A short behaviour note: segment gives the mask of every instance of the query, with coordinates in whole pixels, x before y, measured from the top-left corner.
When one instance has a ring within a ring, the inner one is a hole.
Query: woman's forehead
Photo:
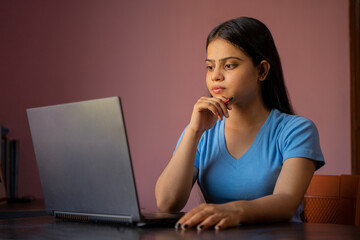
[[[246,54],[243,50],[226,40],[219,38],[217,38],[209,43],[207,50],[207,59],[214,60],[218,60],[231,57],[236,57],[242,59],[248,58]]]

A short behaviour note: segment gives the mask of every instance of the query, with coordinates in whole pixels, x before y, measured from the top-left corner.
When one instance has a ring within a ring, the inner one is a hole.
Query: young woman
[[[207,68],[206,83],[212,97],[202,97],[195,103],[190,122],[182,134],[172,158],[157,181],[155,192],[159,211],[179,211],[185,206],[196,179],[207,202],[187,212],[178,222],[175,227],[185,229],[197,226],[198,230],[209,228],[222,229],[243,224],[284,221],[300,221],[301,201],[315,170],[321,167],[324,163],[316,127],[311,121],[303,117],[294,115],[287,95],[279,56],[270,32],[264,24],[253,18],[241,17],[224,23],[214,28],[208,36],[206,48],[207,52],[206,64]]]

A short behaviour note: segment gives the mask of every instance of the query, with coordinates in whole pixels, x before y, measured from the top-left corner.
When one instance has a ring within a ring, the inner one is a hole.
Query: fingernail
[[[204,227],[204,225],[199,225],[198,228],[200,230],[202,230]]]
[[[181,228],[181,224],[179,223],[178,222],[175,226],[176,230],[177,229]]]
[[[216,231],[217,230],[220,230],[221,228],[221,226],[215,226]]]
[[[189,228],[188,227],[188,224],[186,224],[182,227],[185,229]]]

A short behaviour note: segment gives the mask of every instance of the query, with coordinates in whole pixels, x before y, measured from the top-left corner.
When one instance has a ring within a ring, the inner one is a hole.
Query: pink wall
[[[273,33],[282,59],[286,81],[296,112],[313,120],[318,126],[323,152],[328,164],[317,173],[334,174],[350,173],[350,117],[348,3],[342,0],[299,1],[295,0],[237,0],[219,1],[215,0],[181,1],[155,0],[151,1],[85,0],[48,1],[44,0],[2,0],[0,4],[0,122],[11,130],[11,136],[21,140],[21,154],[19,174],[20,181],[19,190],[20,196],[42,197],[41,189],[25,112],[25,108],[119,95],[123,102],[141,205],[149,209],[155,209],[154,186],[156,179],[170,158],[179,135],[187,123],[195,100],[207,92],[204,81],[205,69],[205,40],[209,31],[220,22],[239,16],[252,16],[265,22]],[[188,207],[197,203],[199,195],[193,194]]]

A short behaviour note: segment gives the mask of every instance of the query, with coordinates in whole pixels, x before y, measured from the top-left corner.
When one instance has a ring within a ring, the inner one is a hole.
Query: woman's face
[[[261,91],[259,79],[259,67],[254,66],[252,59],[248,56],[239,48],[233,45],[224,39],[219,38],[214,40],[208,45],[206,62],[207,68],[206,81],[208,89],[213,97],[223,97],[228,98],[233,96],[232,104],[240,104],[245,106],[252,103],[252,101],[261,99]]]

